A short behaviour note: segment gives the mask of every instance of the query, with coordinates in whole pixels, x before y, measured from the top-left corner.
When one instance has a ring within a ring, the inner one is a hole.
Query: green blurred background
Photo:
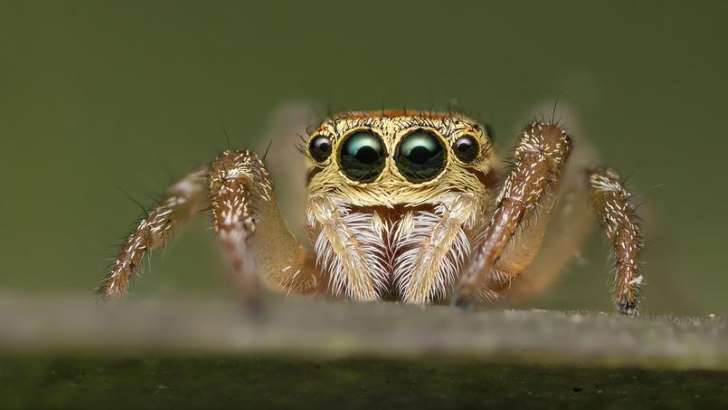
[[[648,214],[649,225],[644,312],[691,314],[728,312],[725,232],[728,228],[724,182],[728,138],[724,137],[728,63],[726,51],[728,3],[659,1],[615,2],[322,2],[4,1],[0,2],[0,170],[0,292],[36,295],[53,292],[91,293],[140,210],[116,187],[121,187],[147,206],[175,178],[211,158],[227,144],[220,125],[224,123],[236,145],[255,146],[268,114],[285,101],[309,100],[334,109],[443,108],[454,99],[495,128],[502,153],[510,150],[511,136],[535,106],[558,99],[576,109],[583,133],[599,148],[603,161],[627,174]],[[211,298],[227,297],[226,284],[206,218],[201,218],[167,249],[155,255],[134,289],[134,296],[193,294]],[[602,241],[595,235],[578,264],[574,264],[547,294],[531,302],[530,307],[611,310],[607,253]]]

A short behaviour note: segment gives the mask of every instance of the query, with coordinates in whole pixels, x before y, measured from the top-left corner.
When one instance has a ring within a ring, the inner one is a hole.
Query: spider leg
[[[595,212],[612,247],[615,258],[615,303],[619,311],[626,314],[635,314],[639,300],[639,292],[643,279],[638,258],[643,245],[638,217],[630,200],[630,195],[614,170],[591,167],[596,160],[588,148],[586,141],[579,141],[563,171],[556,206],[549,219],[543,242],[540,246],[533,243],[533,238],[513,238],[508,248],[521,249],[538,248],[538,255],[511,286],[502,286],[497,295],[505,293],[510,301],[516,301],[540,292],[551,284],[569,260],[573,258],[591,230]],[[502,264],[507,267],[514,266],[512,256],[506,249],[495,268],[500,270]]]
[[[539,122],[534,122],[525,129],[516,148],[513,167],[506,179],[497,201],[496,208],[479,244],[475,247],[455,289],[452,302],[458,305],[468,305],[481,297],[490,298],[497,293],[488,286],[509,282],[510,278],[506,271],[498,269],[497,263],[523,222],[544,220],[548,218],[529,218],[543,209],[548,213],[552,207],[554,194],[558,186],[560,174],[570,152],[571,140],[564,130],[557,125]],[[528,232],[542,236],[544,229],[533,229]],[[534,257],[538,247],[532,248],[530,259]]]
[[[141,219],[135,229],[126,241],[98,290],[103,297],[110,298],[123,296],[126,292],[129,282],[136,273],[146,253],[162,245],[171,238],[173,231],[178,227],[186,222],[200,210],[205,202],[207,191],[207,168],[191,173],[170,187],[161,201],[148,212],[145,217]]]
[[[544,205],[538,207],[538,211],[528,218],[507,246],[496,265],[496,269],[510,273],[509,277],[518,276],[518,280],[503,283],[502,290],[498,295],[505,294],[509,301],[517,303],[548,288],[556,279],[570,260],[578,256],[581,246],[585,241],[593,227],[594,214],[590,205],[590,193],[584,177],[586,169],[598,161],[596,154],[587,140],[573,136],[574,143],[567,162],[562,170],[558,189],[555,194],[544,197]]]
[[[607,237],[611,243],[616,261],[615,284],[615,300],[618,310],[622,313],[632,315],[637,313],[640,289],[643,279],[638,258],[643,245],[637,216],[634,207],[630,201],[631,194],[626,190],[618,175],[614,170],[605,168],[594,168],[587,171],[588,182],[593,206],[598,215],[602,227]]]
[[[223,152],[212,164],[210,172],[210,196],[213,225],[228,266],[232,281],[243,300],[254,306],[260,302],[263,287],[281,291],[301,293],[315,293],[323,286],[317,272],[313,267],[312,259],[297,242],[286,226],[280,214],[274,198],[272,181],[262,161],[252,152],[245,150]]]

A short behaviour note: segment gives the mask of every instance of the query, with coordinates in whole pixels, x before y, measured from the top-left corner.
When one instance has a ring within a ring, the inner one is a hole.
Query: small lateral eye
[[[319,135],[310,140],[309,146],[309,151],[313,159],[318,162],[322,162],[326,160],[331,154],[332,150],[331,140],[325,136]]]
[[[468,135],[463,135],[454,142],[452,147],[455,154],[461,161],[466,162],[471,162],[477,158],[479,151],[479,145],[477,141],[474,136]]]

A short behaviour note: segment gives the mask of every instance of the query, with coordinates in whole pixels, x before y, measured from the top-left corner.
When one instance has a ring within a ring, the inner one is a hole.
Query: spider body
[[[371,113],[345,113],[324,122],[313,134],[312,141],[327,140],[331,146],[330,155],[309,156],[307,227],[311,235],[318,268],[328,277],[332,293],[356,300],[377,300],[384,296],[412,303],[427,303],[445,300],[470,252],[471,245],[486,224],[488,211],[494,201],[496,187],[488,185],[486,177],[497,164],[487,133],[473,121],[458,115],[391,112]],[[474,152],[463,161],[456,150],[457,143],[470,143]]]
[[[359,301],[394,300],[417,304],[452,302],[461,305],[537,293],[550,284],[580,245],[596,213],[615,252],[615,302],[622,313],[635,314],[642,280],[638,258],[642,240],[630,196],[613,170],[593,167],[560,125],[534,121],[523,130],[509,167],[495,154],[488,130],[464,115],[449,113],[385,111],[343,113],[329,118],[307,135],[303,151],[307,159],[306,180],[307,196],[303,210],[311,246],[297,243],[277,209],[271,177],[260,158],[248,150],[226,150],[212,163],[177,183],[131,234],[100,289],[105,296],[121,296],[146,251],[166,241],[175,226],[208,206],[233,281],[247,300],[257,299],[263,287],[287,293],[322,294]]]

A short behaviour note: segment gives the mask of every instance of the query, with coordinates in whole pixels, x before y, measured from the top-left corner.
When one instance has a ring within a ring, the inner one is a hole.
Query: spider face
[[[486,131],[471,119],[460,115],[449,115],[437,113],[384,111],[380,113],[353,112],[341,114],[324,122],[310,135],[306,152],[309,159],[308,190],[312,197],[323,195],[334,198],[351,206],[364,207],[381,206],[389,208],[437,203],[444,195],[453,192],[483,193],[486,177],[496,164],[490,139]]]
[[[496,163],[488,133],[474,121],[464,116],[438,113],[385,111],[378,113],[346,112],[323,122],[309,137],[307,154],[309,165],[307,218],[309,231],[314,243],[317,268],[327,275],[335,293],[359,300],[373,300],[385,297],[420,303],[444,298],[469,252],[474,228],[482,228],[485,212],[492,205],[494,196],[487,181]],[[441,245],[440,251],[421,253],[421,246],[428,250]],[[431,258],[431,265],[426,261],[421,258]]]

